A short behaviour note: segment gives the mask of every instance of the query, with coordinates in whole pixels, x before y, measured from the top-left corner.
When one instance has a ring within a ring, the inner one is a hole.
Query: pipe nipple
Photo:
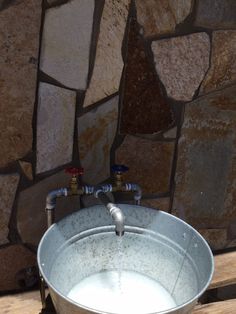
[[[116,235],[120,237],[124,235],[124,231],[115,231]]]

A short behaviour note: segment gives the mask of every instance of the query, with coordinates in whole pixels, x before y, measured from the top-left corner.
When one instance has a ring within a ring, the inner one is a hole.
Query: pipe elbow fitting
[[[60,189],[54,190],[48,193],[46,200],[46,208],[47,210],[51,210],[55,208],[56,204],[56,199],[61,196],[66,196],[68,195],[68,191],[67,188],[62,188]]]
[[[108,209],[110,213],[115,225],[115,229],[116,235],[121,236],[125,235],[124,234],[124,224],[125,218],[123,213],[121,209],[112,203],[108,203],[107,206]]]

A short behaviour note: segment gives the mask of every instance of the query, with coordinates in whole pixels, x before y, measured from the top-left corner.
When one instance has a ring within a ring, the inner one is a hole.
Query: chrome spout
[[[100,199],[101,202],[105,205],[108,210],[108,211],[111,216],[115,226],[115,231],[117,236],[123,236],[124,234],[124,219],[125,221],[124,215],[122,211],[119,207],[112,203],[111,203],[109,198],[104,192],[102,187],[98,187],[100,188],[95,189],[94,194],[95,197]]]

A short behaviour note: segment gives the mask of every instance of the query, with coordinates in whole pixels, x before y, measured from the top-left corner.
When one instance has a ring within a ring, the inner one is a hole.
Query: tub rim
[[[215,266],[213,254],[207,242],[201,234],[194,228],[192,226],[181,219],[171,214],[161,210],[150,207],[141,206],[128,204],[116,204],[119,205],[126,205],[136,207],[141,207],[145,209],[149,209],[154,211],[158,211],[176,221],[188,227],[194,233],[200,238],[206,247],[211,261],[211,271],[208,279],[206,283],[203,287],[195,297],[180,305],[174,308],[160,312],[144,313],[142,314],[165,314],[177,311],[190,305],[196,303],[198,299],[207,289],[213,277],[214,271],[214,264]],[[95,309],[90,308],[86,306],[74,301],[61,293],[58,289],[47,280],[40,262],[40,256],[41,248],[48,233],[50,233],[54,226],[65,218],[66,218],[76,213],[77,211],[72,213],[64,217],[64,218],[50,226],[43,235],[38,246],[37,253],[37,262],[39,269],[39,271],[49,288],[60,297],[66,301],[73,304],[75,306],[89,311],[96,314],[120,314],[118,313],[110,312],[106,312]],[[101,206],[100,204],[89,206],[90,207],[80,209],[78,212],[85,211],[89,208],[97,207],[98,205]]]

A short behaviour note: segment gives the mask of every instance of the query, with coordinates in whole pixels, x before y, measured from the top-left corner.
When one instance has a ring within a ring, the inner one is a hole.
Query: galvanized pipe
[[[68,195],[68,189],[66,188],[59,188],[61,189],[54,190],[48,193],[46,200],[46,205],[47,221],[47,225],[48,229],[54,222],[55,218],[55,213],[56,199],[59,197]]]
[[[140,205],[140,203],[142,196],[142,191],[141,187],[137,184],[133,183],[125,183],[125,189],[126,191],[130,191],[135,192],[134,195],[135,205]]]
[[[125,235],[124,234],[124,216],[122,211],[119,207],[112,203],[111,202],[108,196],[105,194],[103,186],[99,187],[100,188],[95,189],[94,194],[95,197],[100,199],[101,202],[105,205],[109,212],[113,220],[115,225],[115,229],[116,235],[121,236]]]
[[[117,188],[117,186],[114,186],[110,184],[105,184],[100,186],[100,188],[104,193],[111,192],[123,191],[126,192],[134,192],[134,197],[135,205],[140,205],[140,203],[142,196],[142,191],[141,187],[137,184],[133,183],[126,183],[121,186],[122,187]]]

